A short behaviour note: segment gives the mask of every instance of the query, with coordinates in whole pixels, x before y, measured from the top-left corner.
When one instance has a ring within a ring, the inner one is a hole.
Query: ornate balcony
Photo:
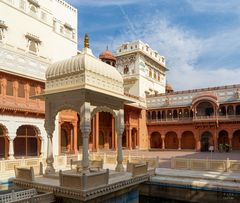
[[[147,119],[147,123],[152,125],[157,124],[170,124],[168,123],[175,124],[188,123],[195,122],[193,123],[200,122],[223,122],[236,121],[240,121],[240,115],[228,115],[222,116],[219,115],[215,116],[201,116],[189,117],[171,118],[153,119]]]
[[[2,112],[11,112],[23,114],[27,115],[30,114],[39,115],[44,116],[45,112],[45,106],[44,101],[42,101],[38,99],[32,100],[34,99],[18,98],[20,97],[9,96],[0,94],[0,104],[1,102],[0,108]]]

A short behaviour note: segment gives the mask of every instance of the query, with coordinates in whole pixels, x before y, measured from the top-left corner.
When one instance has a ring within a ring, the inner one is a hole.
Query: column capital
[[[90,134],[91,130],[92,129],[82,129],[81,127],[82,137],[84,138],[88,138]]]

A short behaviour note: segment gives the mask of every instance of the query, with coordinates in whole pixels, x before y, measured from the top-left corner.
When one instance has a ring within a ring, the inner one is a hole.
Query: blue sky
[[[175,90],[191,89],[196,88],[234,84],[240,84],[240,0],[139,0],[68,0],[66,1],[78,8],[78,16],[79,48],[81,50],[84,33],[88,32],[90,37],[90,45],[96,57],[108,45],[113,52],[120,43],[139,39],[147,43],[167,59],[167,65],[170,70],[167,74],[168,82],[172,84]]]

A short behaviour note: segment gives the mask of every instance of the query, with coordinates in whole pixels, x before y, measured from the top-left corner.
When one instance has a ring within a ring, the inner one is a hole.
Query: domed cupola
[[[171,84],[167,83],[166,86],[166,90],[165,88],[166,93],[170,93],[174,92],[173,88]]]
[[[85,37],[84,49],[77,55],[71,58],[61,61],[54,63],[47,68],[46,75],[46,86],[45,93],[50,94],[65,91],[70,91],[80,89],[88,89],[92,91],[99,92],[109,95],[120,97],[124,97],[123,80],[121,75],[114,67],[103,62],[99,59],[94,56],[92,52],[89,48],[89,41],[87,33]]]
[[[115,67],[116,63],[116,58],[111,51],[108,50],[108,46],[107,49],[100,54],[99,57],[102,61],[106,63]]]

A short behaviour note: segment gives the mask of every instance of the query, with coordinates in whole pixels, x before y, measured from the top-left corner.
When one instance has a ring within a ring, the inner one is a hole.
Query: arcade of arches
[[[15,138],[12,140],[8,137],[6,128],[1,125],[0,126],[0,158],[8,158],[10,154],[10,142],[13,142],[13,149],[14,153],[13,156],[16,157],[40,156],[41,154],[41,138],[37,128],[33,126],[27,125],[23,125],[18,128],[16,134]]]
[[[117,141],[115,125],[115,120],[111,113],[105,112],[98,112],[91,120],[91,128],[92,130],[89,137],[89,149],[92,151],[97,151],[102,149],[107,150],[116,150],[117,146]],[[64,110],[59,113],[59,154],[76,154],[82,147],[82,137],[79,125],[80,118],[77,112],[70,110]],[[133,149],[137,148],[139,143],[138,132],[138,127],[128,127],[124,132],[122,138],[124,148]]]
[[[240,150],[240,130],[237,130],[233,131],[232,135],[226,130],[220,130],[215,137],[213,131],[202,131],[199,135],[199,132],[191,131],[176,132],[172,131],[167,132],[155,131],[149,134],[149,147],[150,149],[173,150],[188,150],[205,151],[209,151],[209,147],[212,146],[214,147],[214,150],[218,151],[219,149],[219,145],[223,144],[227,144],[231,146],[232,146],[232,150]]]

